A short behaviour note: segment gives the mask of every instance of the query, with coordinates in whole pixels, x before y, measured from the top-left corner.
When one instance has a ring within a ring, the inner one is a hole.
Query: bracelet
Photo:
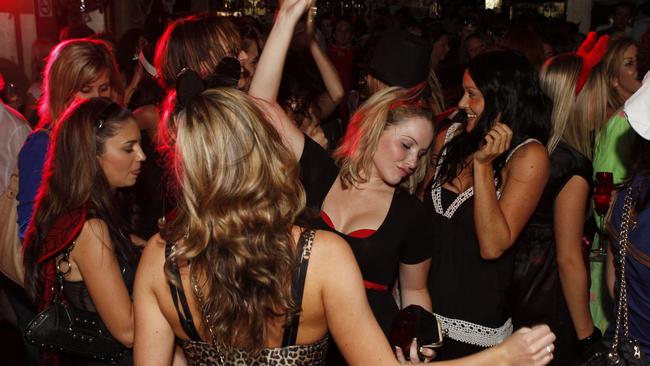
[[[587,337],[586,338],[577,340],[577,344],[579,348],[583,349],[583,350],[588,348],[593,344],[598,341],[602,338],[602,333],[599,328],[598,328],[594,326],[594,330],[593,330],[592,334]]]

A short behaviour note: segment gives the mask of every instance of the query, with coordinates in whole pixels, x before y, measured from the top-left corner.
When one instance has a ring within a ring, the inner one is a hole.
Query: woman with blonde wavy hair
[[[305,194],[300,185],[298,164],[254,101],[241,92],[229,88],[207,89],[182,101],[176,119],[172,160],[173,171],[181,192],[177,213],[160,234],[151,239],[143,254],[136,277],[135,302],[136,335],[134,356],[136,365],[158,365],[171,363],[175,341],[180,344],[190,365],[209,364],[234,364],[323,365],[330,333],[350,365],[394,365],[398,364],[371,311],[363,291],[363,280],[349,246],[338,236],[328,232],[300,227],[296,222],[305,205]],[[553,337],[546,326],[521,331],[496,348],[449,365],[491,364],[500,361],[508,365],[542,365],[546,362]],[[417,361],[417,351],[411,348],[412,361]]]

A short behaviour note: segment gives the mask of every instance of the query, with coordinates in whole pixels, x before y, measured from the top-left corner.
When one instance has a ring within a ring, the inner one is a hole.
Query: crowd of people
[[[116,43],[109,36],[88,34],[87,29],[69,29],[58,44],[35,43],[43,62],[34,62],[39,78],[25,98],[0,103],[0,131],[7,147],[0,156],[2,192],[8,188],[11,174],[17,171],[19,183],[15,206],[25,274],[23,283],[1,283],[17,328],[24,334],[34,318],[60,297],[72,308],[94,313],[121,349],[119,365],[378,365],[437,362],[442,365],[576,365],[604,350],[615,333],[614,322],[605,330],[590,307],[589,232],[596,230],[596,241],[608,249],[606,281],[613,303],[627,290],[630,336],[639,341],[641,354],[650,354],[650,246],[645,237],[650,172],[650,84],[640,81],[647,70],[650,33],[615,24],[584,36],[570,25],[525,14],[507,22],[490,12],[465,14],[464,22],[414,18],[405,8],[393,14],[381,11],[366,20],[318,14],[314,0],[283,0],[269,28],[250,17],[236,18],[209,13],[185,16],[145,30],[130,30]],[[444,333],[443,345],[398,344],[392,339],[400,310],[414,305],[434,315]],[[107,362],[24,341],[26,364],[103,365]],[[615,187],[610,215],[589,229],[594,172],[613,172]],[[631,190],[635,207],[628,241],[620,235],[627,213],[621,197]],[[627,277],[620,278],[621,263],[627,263]],[[631,5],[623,2],[616,7],[622,12]]]

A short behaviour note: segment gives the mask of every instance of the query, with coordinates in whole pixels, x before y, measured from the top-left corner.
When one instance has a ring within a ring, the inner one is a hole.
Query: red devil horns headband
[[[589,32],[587,37],[580,46],[577,51],[577,55],[583,59],[583,63],[576,86],[575,94],[578,95],[584,86],[594,66],[596,66],[601,60],[607,49],[609,38],[607,35],[601,36],[597,41],[597,36],[595,32]]]

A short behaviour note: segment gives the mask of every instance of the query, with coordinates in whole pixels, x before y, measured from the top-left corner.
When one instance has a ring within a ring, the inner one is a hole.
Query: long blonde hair
[[[93,39],[71,39],[60,43],[52,50],[46,64],[43,77],[43,94],[39,102],[39,128],[58,119],[73,100],[74,96],[86,85],[95,81],[103,71],[107,71],[111,84],[111,88],[119,94],[123,91],[120,75],[110,47],[105,41]]]
[[[163,238],[170,243],[180,241],[166,263],[166,273],[172,282],[180,283],[169,267],[175,262],[188,264],[191,276],[202,289],[204,301],[201,305],[205,322],[213,338],[213,344],[227,351],[238,347],[256,352],[262,348],[269,333],[267,327],[269,321],[284,320],[300,308],[293,300],[291,284],[297,264],[292,228],[305,205],[305,194],[299,180],[298,165],[291,153],[282,144],[279,135],[265,119],[262,113],[246,95],[234,89],[221,88],[207,90],[187,103],[177,116],[176,140],[173,148],[172,167],[180,188],[177,216],[162,232]]]
[[[358,110],[351,118],[345,135],[341,144],[334,153],[334,157],[340,168],[340,178],[344,187],[355,186],[367,182],[372,168],[373,160],[382,132],[390,126],[398,124],[412,117],[422,117],[432,122],[432,114],[429,108],[421,102],[418,93],[413,90],[399,87],[389,87],[381,90],[372,95]],[[430,154],[429,150],[423,158],[419,159],[416,170],[400,186],[413,195],[418,184],[424,177]]]
[[[564,141],[590,159],[593,155],[593,146],[591,137],[593,133],[597,133],[606,121],[607,115],[606,101],[607,95],[607,86],[598,66],[593,70],[583,88],[577,96],[575,95],[576,85],[584,60],[578,55],[571,53],[565,53],[554,57],[545,63],[540,72],[540,84],[545,93],[553,100],[552,123],[552,133],[547,145],[549,154],[553,152],[560,141]]]

